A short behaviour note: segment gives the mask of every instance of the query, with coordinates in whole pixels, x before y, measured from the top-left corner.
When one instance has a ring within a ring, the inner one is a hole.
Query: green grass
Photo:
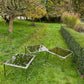
[[[46,53],[45,52],[39,53],[38,52],[37,56],[33,62],[35,64],[34,66],[30,66],[27,72],[29,73],[35,65],[34,71],[31,76],[27,83],[26,82],[25,74],[25,70],[24,69],[20,69],[16,68],[7,76],[7,79],[5,79],[4,74],[3,65],[4,61],[5,61],[12,57],[14,54],[19,53],[23,53],[25,52],[25,48],[24,46],[39,44],[41,44],[45,46],[49,49],[50,49],[57,46],[60,47],[62,47],[68,49],[68,48],[62,36],[61,37],[60,28],[61,24],[57,24],[41,23],[36,23],[36,26],[30,26],[30,22],[24,21],[15,21],[14,24],[14,33],[10,34],[6,31],[8,31],[8,24],[4,24],[0,23],[0,84],[82,84],[84,83],[84,81],[81,77],[80,79],[80,73],[78,72],[77,71],[75,64],[73,62],[73,57],[71,56],[66,59],[64,65],[64,72],[59,71],[55,68],[52,67],[44,62],[36,64],[36,62],[44,60]],[[64,60],[58,57],[55,57],[55,56],[48,53],[49,58],[48,62],[53,64],[55,66],[60,69],[62,69]],[[7,71],[13,67],[6,66]],[[45,66],[43,65],[44,63],[45,65]]]

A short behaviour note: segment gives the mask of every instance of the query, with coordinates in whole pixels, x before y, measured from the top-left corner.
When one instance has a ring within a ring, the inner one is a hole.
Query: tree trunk
[[[9,21],[9,33],[12,33],[13,31],[13,18],[14,20],[13,16],[10,16]]]

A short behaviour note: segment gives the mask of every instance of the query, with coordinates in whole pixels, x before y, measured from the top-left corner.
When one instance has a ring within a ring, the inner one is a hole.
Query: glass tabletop
[[[67,57],[71,55],[72,53],[73,52],[67,49],[65,49],[61,47],[54,47],[56,48],[49,49],[49,52],[58,56],[65,59]]]
[[[44,51],[48,51],[48,50],[45,46],[38,44],[40,45],[34,45],[26,46],[26,50],[27,49],[29,53],[34,53]]]
[[[31,55],[19,53],[17,54],[10,59],[5,63],[4,64],[11,66],[22,68],[23,68],[27,69],[28,67],[35,57],[34,55]]]

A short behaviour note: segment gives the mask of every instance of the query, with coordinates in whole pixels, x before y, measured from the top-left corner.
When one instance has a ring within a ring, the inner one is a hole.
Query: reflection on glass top
[[[71,53],[73,52],[70,51],[59,47],[55,47],[55,48],[48,50],[51,52],[61,56],[64,57],[70,54]]]
[[[11,64],[19,66],[26,67],[29,62],[33,57],[33,55],[23,54],[19,53],[17,54],[7,61],[7,64]]]
[[[26,46],[26,47],[30,53],[39,52],[44,51],[48,51],[48,50],[45,46],[41,45],[33,45],[29,46]]]

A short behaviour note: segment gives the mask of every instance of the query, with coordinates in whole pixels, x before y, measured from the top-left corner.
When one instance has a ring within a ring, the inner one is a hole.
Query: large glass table
[[[14,67],[12,68],[16,67],[19,68],[23,68],[23,69],[27,70],[27,69],[30,65],[34,59],[35,57],[35,55],[24,54],[22,53],[17,53],[16,55],[11,58],[6,62],[4,64],[4,73],[5,77],[13,70],[11,69],[8,73],[7,75],[6,73],[6,69],[5,65],[12,66]],[[27,72],[28,71],[26,71],[26,72]]]

